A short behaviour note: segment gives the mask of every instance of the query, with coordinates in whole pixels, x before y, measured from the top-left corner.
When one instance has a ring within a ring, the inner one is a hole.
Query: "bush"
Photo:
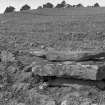
[[[25,4],[25,5],[21,7],[20,11],[26,10],[30,10],[31,7],[29,5]]]
[[[76,7],[85,7],[81,4],[77,4]]]
[[[69,4],[66,4],[66,8],[69,8],[73,6]]]
[[[8,13],[16,11],[14,10],[16,9],[12,6],[10,6],[6,8],[4,12],[4,13]]]
[[[43,7],[44,8],[53,8],[54,7],[53,4],[48,2],[49,3],[44,4]]]
[[[42,6],[38,6],[37,9],[42,9],[43,7]]]
[[[97,2],[96,4],[95,2],[94,7],[100,7],[100,6]]]
[[[56,5],[56,8],[65,8],[66,7],[66,3],[67,2],[63,1],[61,3]]]
[[[62,8],[61,4],[57,4],[55,8]]]

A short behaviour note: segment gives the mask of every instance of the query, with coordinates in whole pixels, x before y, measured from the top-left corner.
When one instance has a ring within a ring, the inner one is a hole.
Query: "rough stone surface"
[[[52,61],[54,60],[59,61],[68,60],[75,61],[84,59],[85,60],[89,58],[90,57],[94,57],[92,58],[99,57],[105,57],[105,53],[104,52],[96,51],[98,50],[88,51],[77,51],[79,50],[75,51],[59,51],[52,48],[50,48],[45,50],[43,49],[30,49],[29,53],[39,57],[41,57],[45,56],[47,60]]]
[[[42,61],[43,62],[38,62],[34,65],[32,66],[32,70],[35,74],[44,75],[57,75],[59,76],[64,75],[73,76],[79,78],[86,79],[97,80],[101,80],[105,78],[104,64],[99,64],[93,60],[99,60],[101,62],[105,57],[105,53],[100,51],[82,51],[59,51],[52,48],[47,48],[49,49],[32,49],[28,52],[35,56],[41,58],[43,58]],[[47,60],[46,64],[45,62],[44,64],[43,61],[43,60]],[[89,59],[90,61],[90,62],[88,61]]]
[[[79,63],[73,62],[75,63],[71,62],[65,62],[63,63],[55,63],[43,64],[45,65],[39,64],[41,63],[34,65],[32,68],[32,70],[35,74],[44,75],[42,76],[47,75],[45,76],[50,75],[55,75],[59,76],[63,75],[72,76],[79,78],[87,79],[96,80],[100,80],[104,78],[105,78],[104,76],[105,74],[104,70],[101,69],[104,69],[104,65],[102,66],[95,64],[85,64]]]

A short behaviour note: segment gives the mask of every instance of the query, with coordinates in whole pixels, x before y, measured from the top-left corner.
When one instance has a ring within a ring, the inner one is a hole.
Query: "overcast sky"
[[[30,5],[32,9],[36,8],[38,6],[43,4],[47,2],[50,2],[54,4],[55,6],[58,2],[59,3],[63,0],[0,0],[0,12],[3,12],[7,6],[13,6],[17,9],[15,10],[19,10],[21,7],[22,6],[25,4],[26,4]],[[105,0],[65,0],[67,3],[72,4],[76,4],[81,3],[86,6],[87,5],[92,5],[97,2],[102,6],[105,6]]]

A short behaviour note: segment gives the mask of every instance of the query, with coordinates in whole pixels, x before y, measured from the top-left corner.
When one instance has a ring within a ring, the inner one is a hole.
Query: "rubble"
[[[10,62],[8,61],[13,62],[15,61],[15,57],[14,56],[11,52],[3,50],[3,52],[2,50],[0,55],[1,57],[1,61],[4,62]]]

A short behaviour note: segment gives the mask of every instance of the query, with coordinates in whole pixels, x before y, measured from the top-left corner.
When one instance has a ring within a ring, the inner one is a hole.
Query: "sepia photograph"
[[[0,0],[0,105],[105,105],[105,0]]]

